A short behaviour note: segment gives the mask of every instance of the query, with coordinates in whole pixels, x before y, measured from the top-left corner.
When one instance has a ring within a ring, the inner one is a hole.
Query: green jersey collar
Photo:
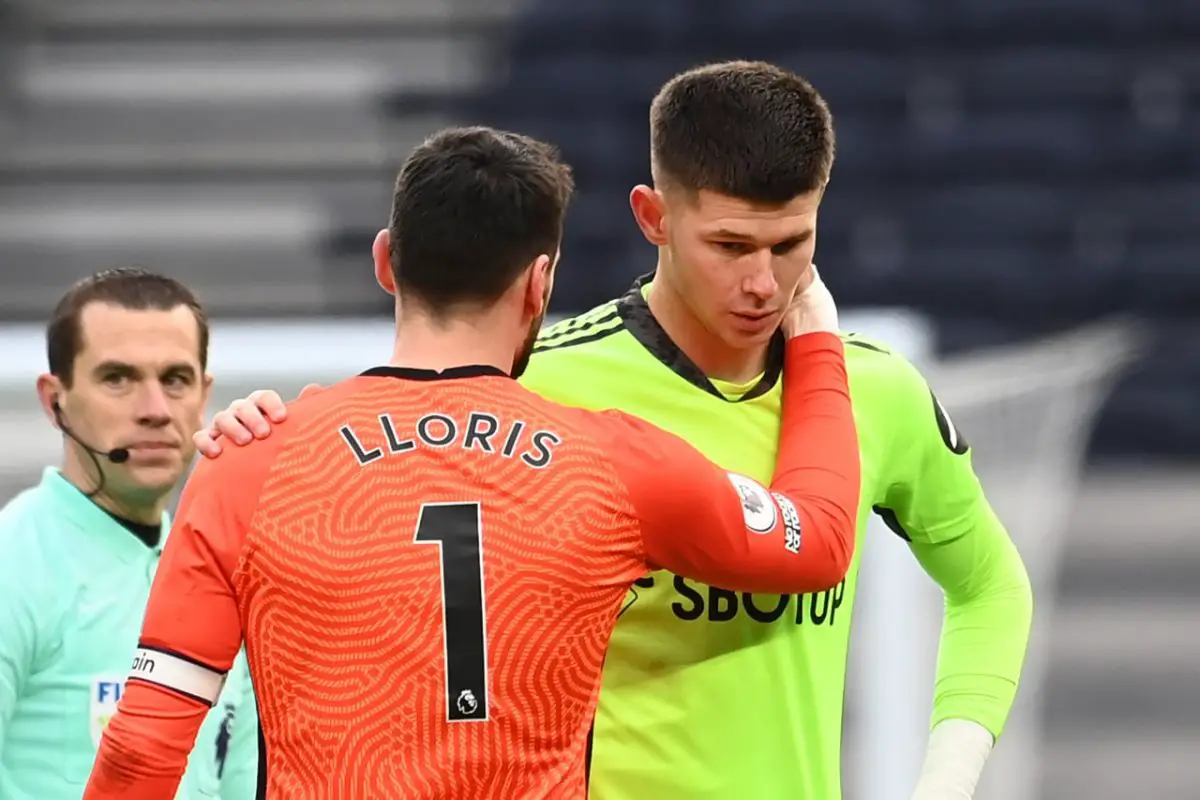
[[[784,338],[781,332],[776,332],[769,344],[766,366],[762,377],[743,395],[733,400],[725,396],[668,335],[650,311],[645,294],[646,288],[653,279],[653,273],[639,277],[630,289],[618,302],[617,307],[628,331],[649,353],[679,376],[703,391],[730,402],[740,402],[754,399],[767,393],[775,386],[781,376],[784,359]]]
[[[62,515],[64,519],[88,534],[90,542],[119,554],[123,557],[135,558],[144,557],[151,549],[110,514],[96,504],[63,476],[57,468],[49,467],[44,470],[40,490],[46,494],[56,512]],[[163,534],[155,550],[160,551],[165,542],[168,517],[164,512],[163,519]]]

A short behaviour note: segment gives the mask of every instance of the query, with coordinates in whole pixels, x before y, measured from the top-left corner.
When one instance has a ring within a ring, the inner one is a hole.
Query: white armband
[[[994,738],[988,730],[978,723],[962,719],[949,719],[938,723],[931,732],[925,760],[912,800],[972,800],[977,784],[994,744]]]
[[[212,706],[216,703],[226,679],[225,674],[177,654],[142,646],[136,651],[129,676],[129,680],[138,680],[164,687]]]

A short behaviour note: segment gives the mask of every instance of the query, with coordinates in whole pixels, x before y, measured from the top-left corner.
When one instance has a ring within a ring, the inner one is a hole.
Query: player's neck
[[[706,327],[689,308],[668,280],[664,281],[656,277],[650,287],[647,299],[651,314],[678,348],[709,378],[736,384],[745,384],[764,372],[769,345],[764,344],[746,348],[731,347]]]
[[[424,316],[410,314],[398,325],[391,365],[404,368],[440,371],[456,367],[472,365],[492,366],[505,372],[511,372],[517,344],[511,341],[511,333],[506,333],[485,318],[452,320],[436,323]]]

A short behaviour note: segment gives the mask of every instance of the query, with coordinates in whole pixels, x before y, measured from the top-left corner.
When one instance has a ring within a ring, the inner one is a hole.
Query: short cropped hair
[[[207,317],[198,299],[192,291],[176,280],[141,269],[119,268],[96,273],[75,283],[62,297],[53,310],[46,331],[48,369],[68,387],[73,383],[75,361],[84,345],[81,318],[85,308],[94,303],[105,303],[132,310],[156,310],[169,311],[184,305],[191,311],[197,322],[199,347],[198,359],[203,370],[207,365],[209,327]]]
[[[692,192],[706,190],[757,203],[777,206],[796,197],[823,188],[829,179],[835,155],[835,139],[832,116],[825,100],[807,80],[792,72],[764,62],[736,61],[706,65],[681,73],[666,83],[652,102],[650,116],[654,180],[660,188],[677,188]]]
[[[458,307],[486,305],[501,296],[523,270],[542,253],[554,258],[561,244],[566,213],[574,188],[572,173],[553,146],[524,135],[485,127],[444,129],[415,148],[402,167],[397,178],[390,221],[391,248],[390,262],[397,289],[402,296],[413,296],[434,317],[446,315]]]

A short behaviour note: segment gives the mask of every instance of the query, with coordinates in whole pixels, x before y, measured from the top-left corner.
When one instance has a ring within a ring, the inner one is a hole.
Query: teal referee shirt
[[[50,467],[37,487],[21,493],[0,511],[0,797],[4,800],[80,800],[104,727],[116,708],[139,636],[146,602],[161,548],[149,546]],[[243,655],[230,674],[221,697],[201,729],[177,800],[254,800],[257,781],[257,736],[251,725],[235,725],[237,709],[245,704],[253,720],[253,700]],[[165,514],[161,534],[170,528]]]

